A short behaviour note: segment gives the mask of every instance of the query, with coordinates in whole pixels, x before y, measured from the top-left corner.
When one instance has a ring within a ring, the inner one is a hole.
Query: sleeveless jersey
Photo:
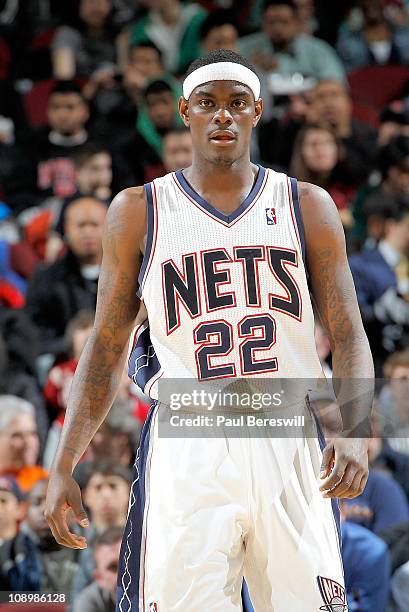
[[[188,378],[200,381],[265,377],[315,379],[323,376],[314,340],[314,320],[307,279],[303,224],[298,198],[296,180],[260,166],[253,188],[237,210],[227,215],[214,207],[194,191],[180,170],[145,185],[148,210],[147,244],[139,278],[139,294],[147,309],[148,319],[135,332],[129,362],[129,375],[147,394],[156,399],[158,378],[175,379]]]

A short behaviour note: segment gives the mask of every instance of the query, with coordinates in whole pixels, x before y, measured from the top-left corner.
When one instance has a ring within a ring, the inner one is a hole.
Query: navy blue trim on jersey
[[[146,242],[145,251],[142,262],[138,278],[138,282],[139,284],[137,292],[137,296],[141,299],[141,291],[142,285],[146,271],[147,266],[150,258],[153,240],[154,230],[154,213],[153,206],[152,183],[144,184],[147,202],[147,238]]]
[[[311,405],[307,397],[307,404],[316,424],[318,435],[318,439],[321,451],[323,451],[327,444],[325,438],[320,422]],[[336,498],[331,498],[332,509],[337,529],[339,542],[340,550],[342,549],[341,532],[340,523],[340,514],[339,503]]]
[[[300,239],[301,245],[302,255],[305,268],[307,272],[306,259],[306,252],[305,233],[304,226],[298,194],[297,179],[290,177],[291,190],[292,194],[292,198],[298,231]]]
[[[116,612],[139,612],[139,582],[141,559],[141,549],[143,522],[145,506],[145,485],[146,467],[149,450],[151,425],[157,402],[153,402],[142,430],[139,448],[133,470],[133,481],[130,493],[130,502],[128,516],[122,541],[119,559],[116,600]]]
[[[208,202],[197,193],[189,183],[184,176],[182,170],[179,170],[175,173],[178,180],[182,187],[191,198],[200,206],[212,215],[225,223],[229,224],[239,217],[254,201],[260,191],[266,171],[264,167],[258,166],[259,170],[255,181],[249,194],[236,210],[227,215]]]
[[[160,371],[160,364],[156,354],[155,350],[151,341],[149,327],[147,326],[139,336],[130,354],[128,362],[128,375],[141,389],[143,392],[149,381]]]

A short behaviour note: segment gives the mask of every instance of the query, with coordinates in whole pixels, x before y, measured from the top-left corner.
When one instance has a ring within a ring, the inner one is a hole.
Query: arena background
[[[78,0],[65,3],[52,0],[0,0],[0,610],[30,609],[29,602],[36,602],[35,610],[112,611],[121,534],[126,518],[132,465],[149,402],[124,374],[113,408],[75,472],[92,523],[86,532],[90,547],[83,551],[61,548],[52,537],[43,515],[48,473],[62,426],[69,388],[80,354],[92,327],[100,263],[102,224],[111,199],[123,188],[144,183],[191,163],[191,141],[176,112],[182,76],[189,63],[204,52],[222,47],[238,51],[253,63],[261,79],[265,110],[252,142],[252,161],[324,187],[335,200],[345,230],[349,257],[365,327],[371,344],[377,375],[374,435],[370,449],[371,470],[366,490],[360,497],[342,504],[343,557],[350,610],[401,612],[409,610],[409,110],[409,1],[401,0],[206,1],[194,3],[169,0]],[[325,372],[331,377],[331,358],[328,338],[317,320],[316,343]],[[245,592],[243,598],[247,612],[252,609]]]

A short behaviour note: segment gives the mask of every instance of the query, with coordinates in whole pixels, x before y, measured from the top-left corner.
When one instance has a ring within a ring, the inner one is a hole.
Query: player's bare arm
[[[352,278],[347,259],[343,229],[336,206],[327,192],[319,187],[306,183],[299,183],[299,192],[305,230],[307,261],[313,296],[320,319],[328,335],[332,352],[334,384],[343,429],[329,439],[323,453],[321,490],[325,497],[355,497],[363,491],[368,477],[368,434],[373,395],[373,363],[368,341],[363,326]]]
[[[146,204],[143,186],[125,190],[116,196],[108,210],[103,237],[103,258],[98,288],[97,304],[94,328],[79,362],[72,385],[60,442],[51,472],[46,505],[46,516],[57,543],[74,548],[86,547],[85,539],[70,532],[67,523],[67,510],[72,509],[78,522],[87,527],[87,516],[82,506],[80,489],[72,477],[73,470],[109,411],[117,390],[125,362],[129,338],[139,307],[139,300],[136,296],[138,274],[141,263],[146,224]]]

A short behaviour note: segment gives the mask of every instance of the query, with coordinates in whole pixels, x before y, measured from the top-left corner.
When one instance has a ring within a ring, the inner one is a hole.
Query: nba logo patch
[[[265,210],[267,225],[274,225],[277,223],[276,216],[275,208],[271,208],[273,207],[269,208],[265,208]]]
[[[348,610],[345,591],[344,587],[332,579],[321,576],[317,576],[317,580],[320,592],[325,605],[319,608],[320,611],[329,612],[344,612]]]
[[[158,612],[157,602],[150,602],[148,606],[148,612]]]

